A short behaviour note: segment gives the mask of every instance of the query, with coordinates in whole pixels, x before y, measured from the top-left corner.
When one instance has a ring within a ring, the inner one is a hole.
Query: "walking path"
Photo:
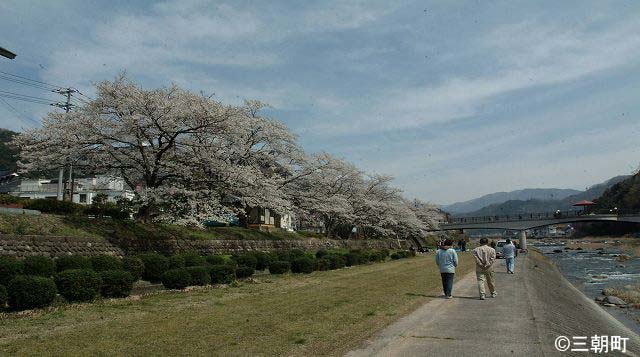
[[[597,334],[619,335],[630,338],[628,350],[640,354],[640,338],[583,295],[562,277],[552,265],[530,256],[517,258],[515,275],[507,274],[503,259],[498,261],[496,268],[497,297],[479,301],[475,273],[471,273],[458,280],[454,287],[452,299],[435,298],[414,312],[385,329],[371,340],[361,349],[350,352],[348,356],[500,356],[508,355],[527,356],[539,356],[560,355],[553,346],[556,336],[590,336]],[[574,355],[586,354],[582,352]]]

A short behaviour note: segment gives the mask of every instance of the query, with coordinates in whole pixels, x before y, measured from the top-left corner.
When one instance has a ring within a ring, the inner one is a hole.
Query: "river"
[[[566,249],[562,243],[533,243],[541,252],[554,261],[561,272],[570,282],[588,296],[592,298],[602,295],[602,290],[607,287],[622,288],[627,285],[640,285],[640,258],[636,257],[620,263],[617,258],[622,251],[612,246],[602,250],[586,249],[582,250]],[[640,309],[612,307],[604,307],[605,310],[636,333],[640,334]]]

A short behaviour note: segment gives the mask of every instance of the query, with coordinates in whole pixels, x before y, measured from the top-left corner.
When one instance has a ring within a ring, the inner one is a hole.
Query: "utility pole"
[[[62,89],[55,90],[53,91],[57,93],[66,96],[66,103],[56,103],[55,106],[65,109],[66,114],[70,111],[72,105],[71,102],[71,94],[77,92],[77,91],[71,88]],[[66,195],[65,194],[67,191],[63,182],[64,180],[64,168],[60,168],[58,178],[58,186],[57,199],[63,201]],[[71,185],[69,189],[69,201],[73,202],[73,165],[69,157],[69,176],[68,181]]]

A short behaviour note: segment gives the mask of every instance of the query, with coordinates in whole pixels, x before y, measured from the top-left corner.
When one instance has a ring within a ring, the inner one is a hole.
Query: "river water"
[[[621,288],[627,285],[635,285],[640,284],[640,258],[636,257],[621,263],[616,259],[621,252],[613,247],[602,250],[565,250],[563,245],[537,244],[532,244],[548,257],[554,261],[559,269],[567,279],[590,298],[594,298],[601,295],[602,289],[608,287]],[[612,307],[604,307],[604,309],[636,333],[640,334],[640,309]]]

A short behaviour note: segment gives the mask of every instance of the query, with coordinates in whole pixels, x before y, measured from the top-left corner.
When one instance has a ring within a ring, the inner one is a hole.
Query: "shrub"
[[[7,290],[4,285],[0,285],[0,310],[4,308],[6,305],[8,301],[8,295]]]
[[[34,276],[19,275],[12,279],[7,287],[8,293],[8,298],[9,306],[15,309],[20,310],[43,307],[51,304],[56,296],[57,289],[53,279],[49,278]]]
[[[283,274],[288,272],[291,268],[291,264],[287,261],[272,261],[269,267],[269,272],[272,274]]]
[[[147,254],[143,254],[137,257],[141,259],[144,265],[144,270],[142,274],[142,278],[151,282],[154,283],[160,282],[162,274],[169,269],[169,260],[165,257],[161,255],[153,253],[149,253]]]
[[[315,254],[316,258],[319,259],[323,258],[324,257],[329,254],[329,252],[323,249],[319,249]]]
[[[210,267],[209,270],[211,278],[211,283],[216,284],[227,284],[233,282],[235,279],[235,271],[234,267],[226,264],[222,265],[215,265]]]
[[[71,269],[58,273],[55,278],[55,283],[60,294],[69,302],[75,302],[92,301],[97,297],[100,291],[101,283],[100,275],[92,270],[86,269]]]
[[[257,265],[257,259],[253,254],[249,253],[248,253],[243,254],[238,256],[234,256],[233,259],[235,260],[239,267],[249,267],[253,269],[256,269]]]
[[[386,259],[386,255],[385,252],[379,251],[371,251],[369,257],[369,261],[376,262],[381,262],[385,260]]]
[[[105,270],[100,272],[101,281],[100,294],[104,297],[126,297],[130,295],[135,279],[130,272],[122,270]]]
[[[192,280],[191,275],[189,271],[185,268],[178,268],[169,270],[168,270],[162,274],[161,278],[163,286],[168,289],[183,289],[192,284]]]
[[[398,252],[395,252],[390,255],[391,259],[396,260],[403,258]]]
[[[64,255],[66,256],[61,256],[55,259],[56,267],[57,271],[60,272],[67,270],[76,269],[92,269],[91,260],[87,257],[79,255]]]
[[[390,253],[389,249],[383,248],[385,249],[380,249],[379,252],[384,258],[389,257]]]
[[[240,266],[242,267],[238,267],[235,272],[237,278],[247,278],[251,276],[255,273],[255,270],[253,268],[244,266]]]
[[[122,261],[123,269],[130,273],[135,281],[139,280],[141,277],[145,267],[143,261],[136,257],[125,257]]]
[[[346,259],[344,256],[337,254],[328,254],[322,259],[327,259],[330,263],[329,267],[331,270],[344,268],[346,265]]]
[[[168,258],[169,265],[169,269],[185,268],[185,260],[183,256],[181,255],[174,255]]]
[[[255,270],[259,271],[264,270],[268,268],[270,263],[272,260],[271,256],[267,253],[258,251],[253,253],[256,259],[256,265]]]
[[[189,272],[191,276],[191,280],[193,285],[203,286],[207,285],[211,283],[211,279],[209,271],[207,267],[201,266],[191,266],[186,268],[188,272]]]
[[[358,251],[351,251],[346,254],[345,253],[346,262],[346,266],[353,266],[357,265],[362,264],[367,261],[369,259],[364,257],[362,252]]]
[[[32,200],[25,200],[23,204],[25,209],[29,209],[38,210],[44,213],[49,213],[66,215],[77,214],[82,212],[85,206],[67,201],[61,201],[45,199],[34,199]]]
[[[206,259],[202,256],[197,253],[193,252],[188,252],[190,253],[186,253],[182,254],[184,261],[185,267],[204,266],[206,263]]]
[[[21,261],[19,261],[13,257],[5,256],[0,256],[0,285],[7,285],[13,278],[22,273],[23,269],[23,265]]]
[[[329,259],[325,258],[321,258],[316,261],[316,266],[317,270],[322,271],[326,271],[331,269],[331,262]]]
[[[295,259],[291,262],[291,271],[294,273],[302,273],[307,274],[312,273],[315,269],[315,260],[306,256]]]
[[[224,265],[226,262],[225,258],[223,256],[219,255],[210,255],[205,257],[206,262],[211,265]]]
[[[30,275],[46,277],[51,277],[55,273],[56,269],[55,264],[53,260],[47,257],[41,256],[31,256],[23,259],[23,273],[26,275]]]
[[[123,267],[121,259],[117,257],[106,255],[97,255],[99,256],[94,256],[90,258],[92,267],[94,271],[98,272],[110,270],[122,270]]]
[[[399,259],[408,258],[412,256],[413,256],[411,251],[407,251],[401,250],[402,251],[397,251],[391,254],[391,258],[395,260]]]

